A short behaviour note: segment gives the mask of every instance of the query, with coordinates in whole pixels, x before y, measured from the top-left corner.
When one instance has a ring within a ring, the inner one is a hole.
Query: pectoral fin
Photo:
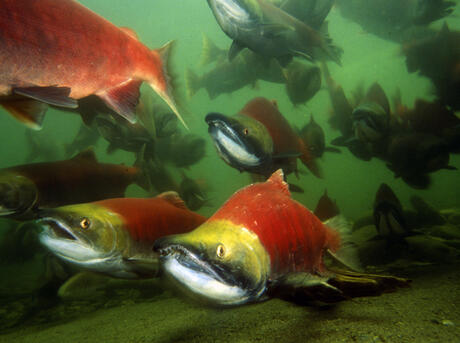
[[[337,287],[333,286],[328,283],[329,278],[302,272],[303,273],[292,273],[279,280],[273,288],[272,290],[273,296],[288,300],[300,304],[308,304],[320,302],[323,303],[336,303],[348,299]]]
[[[124,258],[123,261],[128,265],[132,272],[136,273],[140,277],[150,278],[158,276],[159,270],[159,259],[154,256],[150,257],[134,256],[135,257]]]
[[[245,48],[245,46],[241,45],[241,44],[234,40],[231,45],[228,53],[228,57],[229,61],[232,61],[239,53],[239,52]]]

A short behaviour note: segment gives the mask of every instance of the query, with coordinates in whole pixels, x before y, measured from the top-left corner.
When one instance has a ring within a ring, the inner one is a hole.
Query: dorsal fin
[[[188,208],[177,192],[173,191],[168,191],[162,193],[157,196],[158,197],[165,200],[178,208],[188,210]]]
[[[290,197],[291,196],[287,182],[284,181],[284,174],[282,169],[279,169],[273,173],[267,181],[267,182],[271,183],[280,191]]]
[[[93,146],[88,148],[82,151],[73,157],[72,159],[76,160],[76,159],[80,160],[84,160],[97,163],[97,158],[95,154]]]
[[[138,40],[138,36],[136,32],[132,29],[128,27],[119,27],[120,29],[121,30],[137,40]]]

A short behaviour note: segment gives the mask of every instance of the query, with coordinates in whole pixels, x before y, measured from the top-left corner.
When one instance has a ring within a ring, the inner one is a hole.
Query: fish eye
[[[244,128],[243,130],[243,134],[246,135],[250,134],[249,133],[249,132],[248,128]]]
[[[223,244],[219,244],[217,247],[216,251],[216,255],[220,258],[223,258],[225,256],[226,250]]]
[[[87,218],[83,218],[80,222],[80,227],[83,229],[88,229],[90,227],[91,223],[89,219]]]

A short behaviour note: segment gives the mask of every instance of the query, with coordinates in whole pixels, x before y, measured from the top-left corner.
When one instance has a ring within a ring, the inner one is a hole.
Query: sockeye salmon
[[[7,168],[0,170],[0,216],[10,216],[15,218],[28,219],[37,208],[64,206],[62,205],[88,202],[117,197],[123,197],[126,189],[129,185],[135,182],[147,190],[149,187],[148,182],[144,182],[143,171],[137,167],[131,167],[122,165],[99,163],[96,158],[93,150],[87,150],[70,159],[61,161],[23,165]]]
[[[208,130],[219,154],[229,165],[242,171],[247,171],[269,177],[275,170],[282,168],[285,173],[297,172],[297,157],[317,178],[322,176],[314,157],[305,143],[293,129],[281,113],[275,102],[262,97],[257,97],[248,102],[237,115],[229,116],[218,113],[209,113],[205,119],[209,126]]]
[[[283,181],[283,173],[279,169],[266,182],[253,184],[237,192],[212,216],[203,224],[189,233],[164,237],[155,242],[155,250],[162,255],[162,265],[167,276],[179,287],[195,297],[217,305],[237,305],[260,300],[270,294],[274,289],[279,290],[293,285],[293,277],[297,288],[302,288],[307,295],[319,290],[316,295],[332,302],[345,299],[349,296],[362,296],[365,288],[378,289],[378,281],[372,281],[351,295],[350,292],[356,284],[362,285],[360,280],[334,275],[325,265],[324,255],[344,261],[343,256],[339,258],[342,243],[339,233],[320,221],[312,212],[291,198],[287,183]],[[328,222],[332,226],[339,223],[345,223],[336,219]]]
[[[195,228],[204,222],[206,218],[189,210],[175,192],[167,192],[153,198],[125,198],[111,199],[90,203],[73,205],[50,209],[41,212],[42,219],[36,221],[44,228],[39,237],[41,242],[54,254],[65,261],[81,268],[122,278],[141,278],[158,276],[158,256],[152,249],[154,241],[160,237],[167,235],[187,232]]]
[[[131,30],[117,27],[97,14],[73,0],[3,0],[0,7],[0,104],[12,115],[29,126],[36,129],[40,128],[48,104],[65,108],[74,108],[78,106],[77,100],[94,94],[104,101],[107,106],[131,122],[135,122],[135,108],[138,102],[140,84],[145,81],[168,103],[181,121],[173,95],[172,80],[168,70],[168,60],[171,49],[171,42],[159,49],[150,50],[137,39]]]

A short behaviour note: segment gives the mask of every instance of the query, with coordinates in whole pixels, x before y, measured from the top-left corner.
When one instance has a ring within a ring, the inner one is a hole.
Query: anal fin
[[[136,80],[129,80],[109,89],[104,91],[97,94],[105,103],[106,105],[127,120],[132,123],[136,123],[136,108],[139,102],[140,93],[139,89],[142,81]]]

